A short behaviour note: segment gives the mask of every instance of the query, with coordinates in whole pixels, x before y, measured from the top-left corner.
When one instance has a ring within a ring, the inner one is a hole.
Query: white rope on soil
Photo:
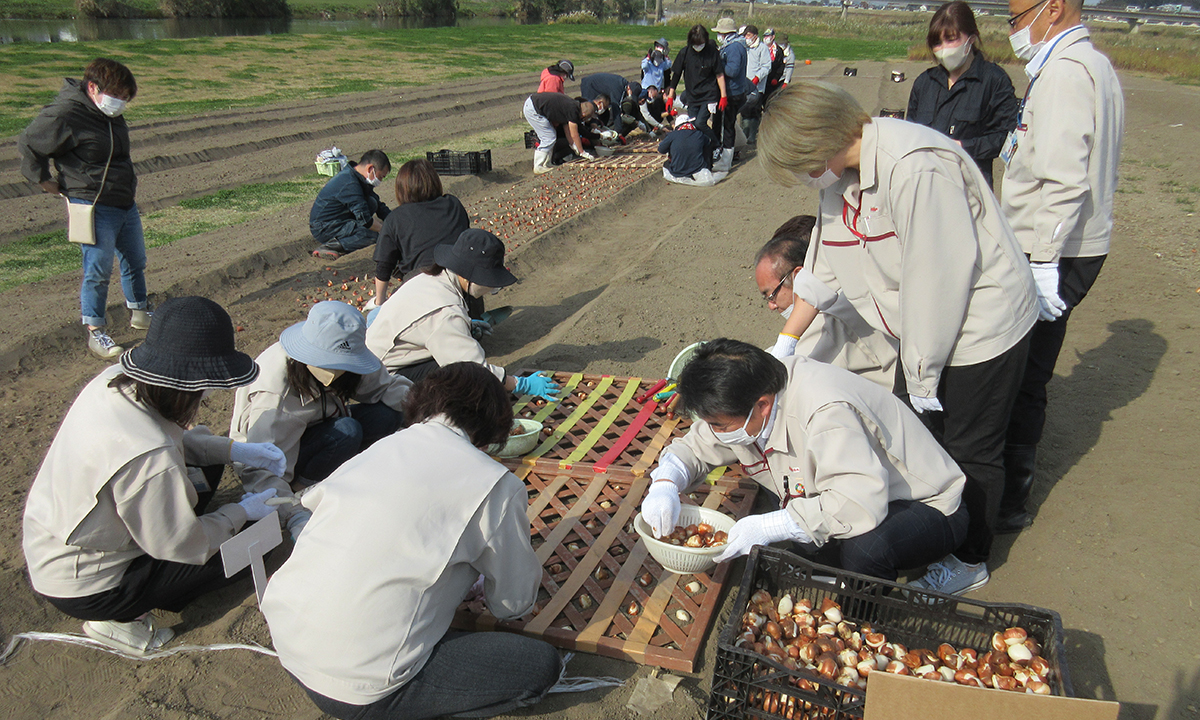
[[[619,687],[624,685],[624,680],[610,676],[594,677],[566,677],[567,665],[574,656],[574,653],[566,653],[563,658],[562,668],[558,682],[546,692],[550,694],[559,693],[573,693],[606,687]]]
[[[258,645],[232,643],[208,645],[182,645],[141,655],[136,655],[108,646],[82,634],[68,633],[26,632],[13,635],[4,651],[0,655],[0,665],[4,665],[11,658],[22,641],[52,641],[82,646],[100,650],[132,660],[152,660],[183,653],[229,650],[246,650],[277,658],[276,652]]]

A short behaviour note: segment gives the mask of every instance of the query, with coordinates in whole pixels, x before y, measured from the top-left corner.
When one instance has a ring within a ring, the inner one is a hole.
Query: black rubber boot
[[[1033,521],[1032,515],[1027,511],[1026,505],[1034,483],[1037,445],[1007,445],[1004,450],[1005,484],[998,521],[995,530],[995,534],[1010,534],[1017,533],[1031,525]]]

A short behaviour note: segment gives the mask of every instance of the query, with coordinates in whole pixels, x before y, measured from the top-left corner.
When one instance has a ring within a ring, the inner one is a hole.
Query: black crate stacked
[[[472,174],[478,174],[491,171],[492,166],[490,149],[482,151],[455,151],[443,149],[436,152],[426,152],[426,159],[431,163],[440,175],[458,176]]]
[[[912,649],[935,649],[940,643],[987,652],[993,633],[1011,627],[1022,627],[1042,645],[1042,655],[1051,665],[1049,684],[1054,695],[1072,697],[1073,691],[1065,661],[1064,636],[1060,615],[1052,611],[1020,604],[997,604],[914,590],[891,582],[817,565],[791,553],[767,547],[755,547],[750,556],[731,618],[720,635],[706,720],[740,720],[751,717],[791,720],[862,720],[865,701],[865,690],[842,687],[807,670],[789,670],[759,654],[734,646],[750,596],[760,588],[777,597],[790,592],[794,599],[809,598],[817,608],[826,597],[838,602],[846,619],[858,623],[869,622],[891,642],[899,642]]]

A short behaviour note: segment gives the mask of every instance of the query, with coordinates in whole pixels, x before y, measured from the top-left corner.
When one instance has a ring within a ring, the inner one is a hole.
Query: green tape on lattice
[[[611,384],[613,377],[604,377],[597,385],[595,389],[555,430],[547,439],[532,452],[526,455],[526,459],[531,460],[540,457],[554,447],[578,421]],[[565,387],[559,398],[566,398],[569,393]],[[579,381],[572,377],[571,389]],[[578,378],[582,378],[581,373]]]
[[[533,416],[532,420],[539,422],[544,421],[553,411],[562,400],[570,396],[571,391],[583,380],[583,373],[575,373],[560,389],[557,400],[547,402],[545,406],[537,413]]]
[[[611,426],[624,410],[634,394],[638,389],[642,378],[630,378],[625,388],[610,409],[593,430],[582,440],[574,451],[559,463],[559,467],[565,469],[582,459]]]
[[[710,485],[714,485],[724,474],[728,470],[728,466],[721,466],[713,469],[706,477],[705,482]]]

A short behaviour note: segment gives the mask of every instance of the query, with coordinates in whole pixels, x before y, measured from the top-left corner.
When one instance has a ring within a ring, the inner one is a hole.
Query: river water
[[[162,39],[219,36],[250,36],[292,33],[307,34],[454,26],[501,26],[518,24],[514,18],[485,17],[463,18],[448,21],[413,18],[359,18],[340,20],[266,18],[91,19],[87,18],[55,20],[0,20],[0,44],[19,42],[45,43],[131,39]],[[644,19],[629,21],[635,24],[647,24]]]

